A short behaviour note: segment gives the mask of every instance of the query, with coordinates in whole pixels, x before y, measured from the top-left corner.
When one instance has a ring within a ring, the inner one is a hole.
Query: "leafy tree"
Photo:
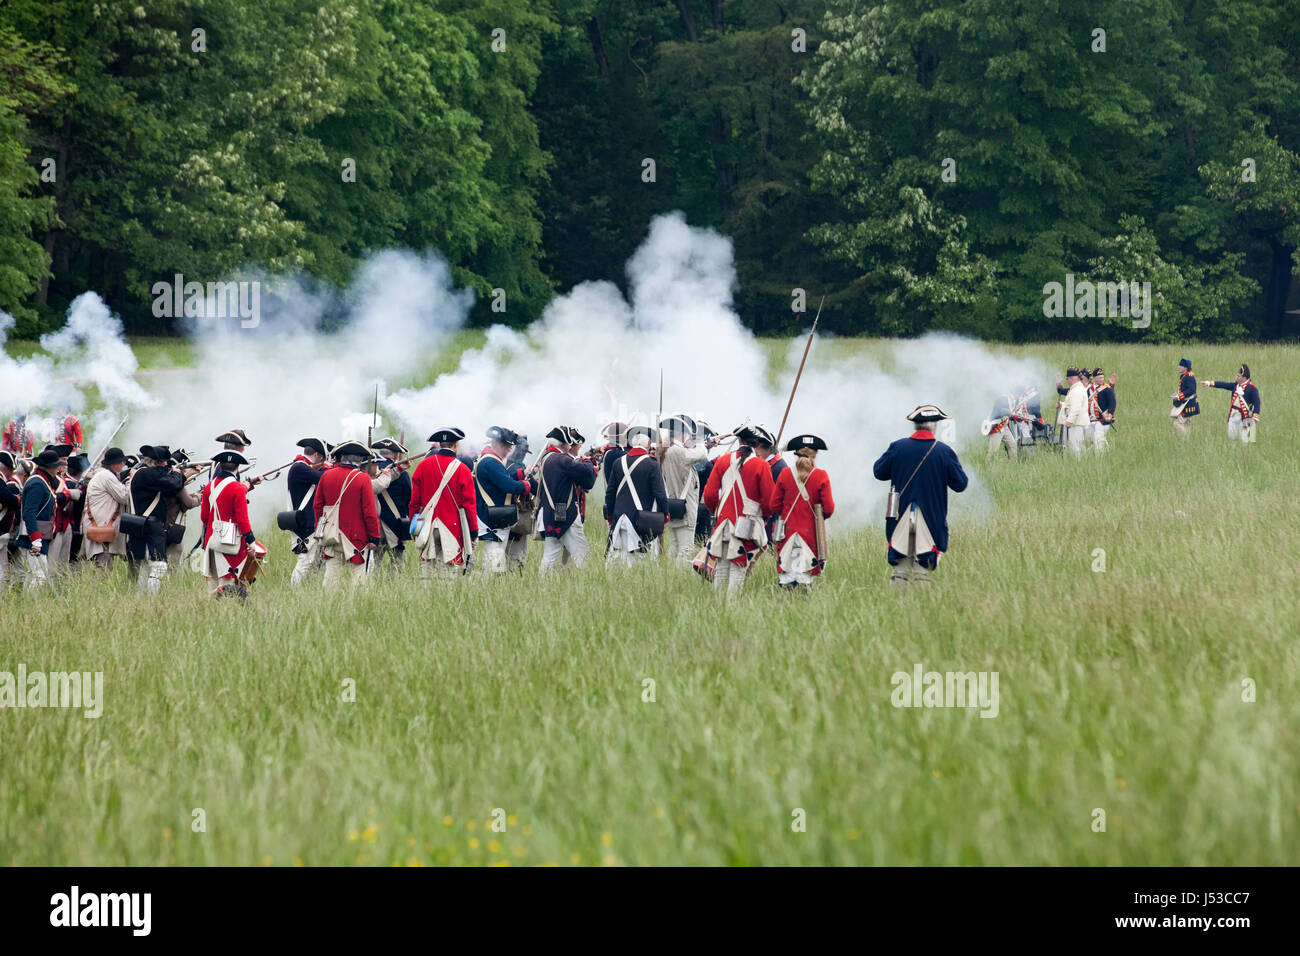
[[[0,75],[5,79],[0,87],[0,307],[25,324],[18,326],[21,334],[37,314],[24,302],[48,275],[49,254],[33,236],[54,224],[54,197],[40,194],[41,174],[27,159],[34,144],[27,117],[72,91],[64,79],[56,52],[46,44],[27,42],[11,28],[0,26]],[[57,177],[57,165],[51,171]]]

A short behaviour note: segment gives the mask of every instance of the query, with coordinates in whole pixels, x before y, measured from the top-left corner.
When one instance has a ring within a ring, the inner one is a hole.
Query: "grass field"
[[[1056,365],[1086,359],[1119,373],[1119,422],[1108,457],[984,462],[982,447],[964,453],[996,504],[983,522],[953,521],[951,549],[929,594],[890,592],[880,528],[836,540],[827,577],[811,596],[778,593],[767,556],[738,602],[721,606],[687,570],[608,575],[599,565],[539,582],[535,543],[526,575],[423,588],[412,573],[351,595],[289,590],[288,536],[269,536],[275,560],[246,607],[214,604],[193,574],[173,574],[162,601],[138,600],[121,567],[113,580],[71,579],[53,594],[4,596],[2,669],[103,671],[105,700],[100,719],[65,710],[0,710],[0,864],[133,864],[1294,864],[1300,861],[1300,679],[1295,581],[1300,555],[1294,347],[1195,347],[1197,375],[1227,377],[1246,359],[1264,398],[1258,444],[1228,446],[1225,392],[1209,392],[1189,440],[1174,437],[1167,414],[1178,348],[1061,345],[1024,349]],[[998,671],[1001,706],[992,720],[965,709],[895,709],[890,676],[920,664],[928,671]],[[837,499],[875,479],[834,472]],[[587,525],[595,554],[604,546],[599,514]],[[795,809],[806,812],[806,832],[791,831]],[[1094,832],[1095,809],[1106,811],[1106,832]],[[643,701],[643,680],[655,681],[655,701]],[[345,679],[355,680],[355,701],[342,700]],[[195,808],[204,810],[206,830],[192,829]],[[490,828],[497,807],[506,831]],[[1242,700],[1247,677],[1258,697]]]

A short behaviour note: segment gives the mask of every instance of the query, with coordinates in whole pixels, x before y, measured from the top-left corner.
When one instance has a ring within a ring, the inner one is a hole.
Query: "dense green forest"
[[[1099,338],[1133,341],[1296,337],[1300,322],[1300,0],[596,0],[0,0],[0,308],[16,316],[20,335],[52,327],[75,295],[95,289],[136,333],[167,331],[169,321],[152,315],[150,285],[177,273],[206,283],[245,268],[302,272],[342,285],[368,251],[394,246],[439,250],[480,297],[474,320],[528,323],[554,294],[590,278],[624,282],[623,267],[654,215],[674,209],[733,238],[739,277],[736,308],[755,331],[781,334],[806,323],[791,311],[791,289],[826,298],[823,326],[834,332],[903,335],[947,328],[994,339]],[[1139,330],[1126,318],[1044,317],[1044,285],[1068,276],[1152,283],[1156,321]],[[509,309],[493,315],[486,296],[503,288]]]

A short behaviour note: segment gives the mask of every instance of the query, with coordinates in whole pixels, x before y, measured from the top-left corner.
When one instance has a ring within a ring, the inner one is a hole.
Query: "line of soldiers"
[[[471,572],[477,559],[488,574],[523,570],[529,540],[541,540],[540,575],[591,559],[585,528],[589,496],[599,474],[605,481],[602,512],[609,529],[604,560],[608,568],[629,568],[657,558],[696,568],[719,592],[738,593],[755,560],[770,541],[775,545],[779,584],[789,587],[810,585],[825,564],[824,521],[835,511],[828,475],[813,462],[826,443],[815,435],[799,435],[785,446],[796,456],[793,468],[778,454],[770,431],[747,423],[724,437],[684,414],[663,419],[657,428],[612,421],[602,431],[603,445],[582,450],[587,438],[573,425],[556,425],[533,465],[526,467],[518,448],[528,440],[506,426],[491,426],[477,457],[462,455],[463,430],[443,425],[428,436],[430,451],[414,456],[395,438],[332,445],[319,437],[303,438],[288,476],[291,510],[279,514],[277,525],[294,533],[296,560],[290,583],[300,587],[319,572],[324,587],[360,586],[379,568],[401,569],[409,544],[419,558],[421,579],[451,579]],[[700,502],[709,519],[701,530]],[[721,450],[728,438],[734,449]]]
[[[24,587],[31,589],[47,585],[53,576],[87,565],[110,572],[115,558],[125,558],[141,592],[158,592],[167,571],[182,562],[186,512],[201,506],[203,494],[190,491],[189,483],[217,464],[212,461],[193,462],[182,448],[174,451],[165,445],[141,445],[138,457],[111,446],[92,464],[79,446],[66,442],[46,445],[39,454],[22,458],[10,450],[0,451],[0,585],[8,581],[11,570],[20,572]],[[241,447],[249,443],[246,435],[237,429],[217,437],[217,441]],[[79,432],[67,432],[67,417],[61,437],[80,438]],[[244,479],[244,488],[255,486],[261,478]]]

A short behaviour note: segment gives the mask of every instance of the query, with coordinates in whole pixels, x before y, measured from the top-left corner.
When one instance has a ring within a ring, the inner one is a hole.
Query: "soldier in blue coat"
[[[329,447],[326,442],[318,438],[301,438],[296,445],[303,450],[289,467],[286,481],[291,507],[295,514],[295,532],[297,539],[292,550],[297,557],[291,576],[291,586],[300,586],[308,576],[321,566],[319,539],[314,536],[315,520],[313,501],[317,486],[326,467]]]
[[[657,554],[663,527],[659,518],[653,527],[642,522],[642,512],[655,512],[666,515],[669,508],[660,465],[650,450],[653,438],[652,430],[645,426],[634,426],[628,430],[628,449],[617,461],[612,470],[605,496],[605,511],[611,519],[610,545],[607,551],[607,565],[620,564],[628,566],[653,553]]]
[[[1201,385],[1232,391],[1228,417],[1228,436],[1230,440],[1239,440],[1245,443],[1254,443],[1261,410],[1260,394],[1256,385],[1251,381],[1249,367],[1243,363],[1239,368],[1234,382],[1214,380],[1203,380]]]
[[[1190,432],[1191,418],[1199,413],[1199,406],[1197,398],[1197,382],[1190,359],[1183,357],[1178,365],[1179,384],[1177,390],[1171,394],[1172,404],[1171,415],[1176,433],[1185,438]]]
[[[967,487],[968,479],[954,450],[934,437],[934,423],[949,418],[937,405],[920,405],[906,417],[917,428],[911,436],[893,442],[873,466],[875,478],[891,482],[891,490],[897,492],[897,509],[886,516],[887,560],[892,567],[891,582],[897,587],[906,587],[910,582],[929,583],[929,575],[948,546],[947,491],[961,492]]]
[[[534,485],[525,478],[521,460],[514,455],[522,437],[512,430],[503,426],[490,426],[486,432],[487,440],[473,468],[479,533],[478,538],[483,546],[483,567],[489,572],[502,573],[508,570],[522,570],[526,559],[528,537],[513,530],[514,522],[507,524],[493,517],[508,511],[511,505],[515,505],[518,519],[518,500],[533,493]],[[489,513],[489,508],[503,510]]]
[[[557,426],[546,435],[550,442],[539,459],[540,486],[537,497],[540,530],[545,543],[540,568],[542,574],[549,572],[555,565],[572,560],[578,567],[585,563],[589,549],[580,515],[580,494],[593,488],[596,478],[593,465],[579,460],[583,437],[572,426]]]
[[[383,566],[386,555],[389,570],[400,571],[405,563],[405,543],[410,540],[412,480],[406,469],[410,465],[398,465],[408,454],[408,449],[396,438],[390,436],[372,443],[372,449],[378,456],[375,463],[379,470],[372,480],[383,542],[375,549],[372,565],[376,568]]]

